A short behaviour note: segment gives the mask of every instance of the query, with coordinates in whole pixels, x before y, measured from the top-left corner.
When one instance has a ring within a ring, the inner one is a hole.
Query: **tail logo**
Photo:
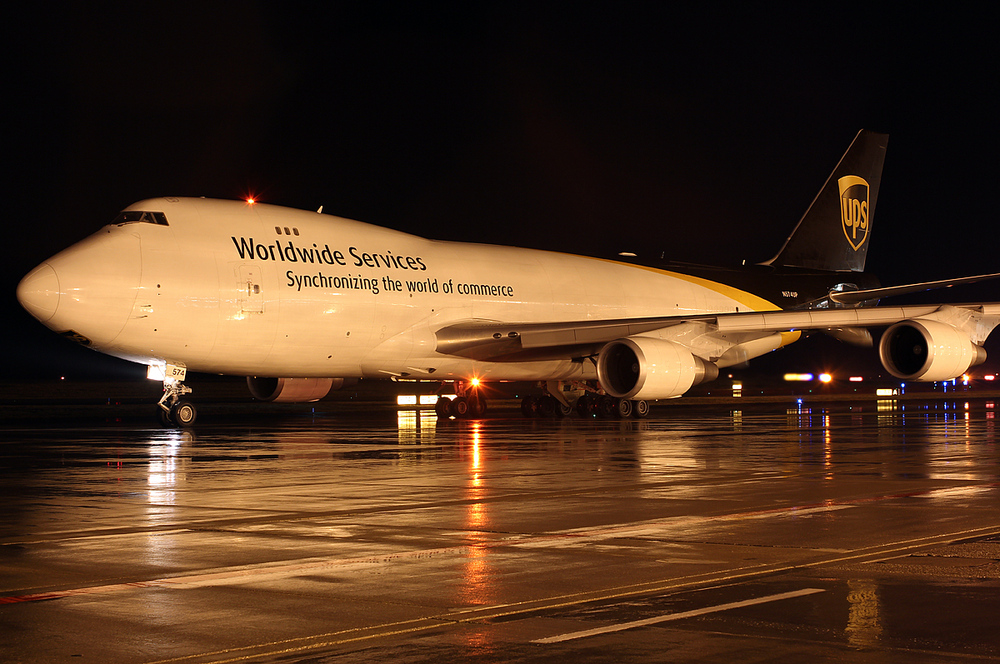
[[[848,241],[854,250],[858,251],[867,239],[869,227],[869,186],[866,180],[858,176],[850,175],[838,179],[840,198],[842,227]]]

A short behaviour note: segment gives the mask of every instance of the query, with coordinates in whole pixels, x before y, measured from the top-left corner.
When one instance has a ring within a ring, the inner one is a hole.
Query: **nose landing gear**
[[[191,393],[192,389],[183,383],[186,373],[186,368],[170,365],[165,365],[163,377],[163,395],[157,404],[157,410],[161,424],[166,427],[175,428],[185,428],[194,424],[197,416],[197,410],[191,402],[181,398]],[[150,367],[151,376],[154,367]]]

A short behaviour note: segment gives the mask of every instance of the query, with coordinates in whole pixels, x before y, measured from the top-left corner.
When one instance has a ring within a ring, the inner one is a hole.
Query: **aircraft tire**
[[[172,418],[171,414],[169,410],[164,410],[158,403],[156,406],[158,420],[164,428],[175,428],[176,425]]]
[[[590,395],[585,393],[578,398],[575,408],[579,416],[583,418],[590,418],[594,415],[595,409],[595,400]]]
[[[562,419],[572,415],[574,409],[573,408],[562,403],[557,400],[555,406],[555,410],[554,412],[557,418]]]
[[[613,397],[606,395],[600,397],[597,406],[597,413],[599,417],[609,419],[615,417],[617,413],[617,400]]]
[[[532,418],[538,416],[538,405],[534,397],[530,396],[527,396],[522,399],[521,408],[522,415],[527,418]]]
[[[643,400],[636,400],[634,403],[633,416],[637,419],[643,419],[649,416],[649,405],[647,401]]]
[[[548,394],[546,394],[539,399],[538,412],[540,417],[546,418],[551,417],[555,414],[558,403],[554,397]]]
[[[178,427],[188,427],[194,424],[197,416],[197,411],[191,402],[181,400],[175,403],[171,410],[171,419]]]
[[[439,397],[435,405],[435,412],[438,418],[445,419],[449,418],[452,414],[453,400],[447,397]]]
[[[451,406],[452,414],[461,419],[468,417],[470,412],[470,405],[468,400],[464,397],[456,397],[453,401]]]
[[[476,394],[467,399],[469,407],[468,417],[473,418],[479,418],[483,416],[487,409],[487,400],[478,394]]]
[[[622,419],[627,419],[631,417],[634,410],[632,401],[625,399],[618,399],[615,405],[615,416]]]

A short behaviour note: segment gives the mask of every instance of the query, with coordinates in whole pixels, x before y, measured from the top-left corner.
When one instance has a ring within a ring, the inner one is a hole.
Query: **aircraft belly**
[[[432,380],[466,380],[472,376],[484,381],[534,381],[544,377],[550,380],[592,380],[597,378],[596,369],[591,362],[573,362],[569,360],[556,360],[533,362],[483,362],[460,358],[436,356],[438,357],[411,357],[409,363],[415,366],[430,364],[436,368],[433,374],[410,373],[406,378]],[[386,377],[386,374],[376,375],[366,374],[366,377]]]

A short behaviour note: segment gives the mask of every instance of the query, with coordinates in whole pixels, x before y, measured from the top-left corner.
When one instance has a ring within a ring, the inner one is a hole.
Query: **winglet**
[[[763,264],[831,271],[863,271],[867,253],[887,143],[888,135],[862,130],[857,135],[792,233],[776,256]]]

